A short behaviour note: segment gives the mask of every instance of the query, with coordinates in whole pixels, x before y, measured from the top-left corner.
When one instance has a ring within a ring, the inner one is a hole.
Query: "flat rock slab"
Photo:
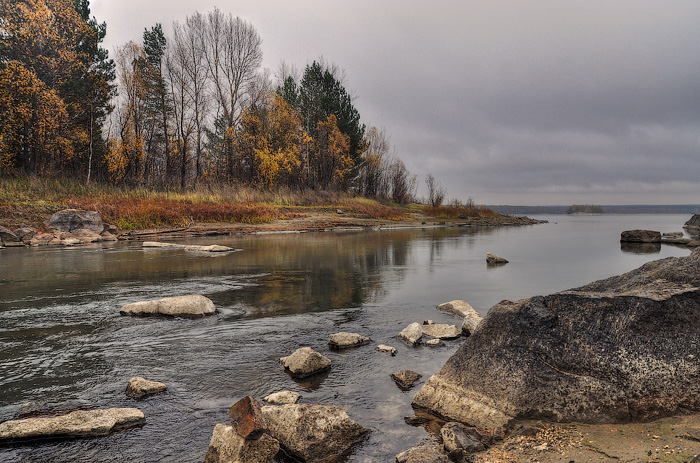
[[[276,405],[293,404],[297,403],[300,399],[301,395],[299,393],[291,391],[281,391],[276,393],[271,394],[263,398],[263,402],[264,401],[270,404]]]
[[[91,410],[83,410],[75,411],[65,415],[50,417],[40,417],[6,421],[0,424],[0,442],[9,442],[29,440],[99,436],[104,436],[116,431],[122,430],[141,425],[146,421],[144,415],[140,410],[133,408],[115,408],[113,409]]]
[[[222,252],[234,252],[238,250],[236,249],[225,246],[215,245],[208,245],[204,246],[196,245],[185,245],[170,243],[146,241],[142,243],[142,247],[147,248],[181,249],[186,251],[199,252],[211,252],[215,253]]]
[[[397,336],[402,339],[412,346],[417,344],[420,342],[423,335],[423,331],[420,324],[416,322],[409,325],[403,330]]]
[[[291,455],[306,462],[319,462],[336,455],[343,453],[367,435],[370,431],[348,417],[347,413],[338,407],[314,405],[294,405],[290,404],[279,406],[264,406],[262,409],[267,421],[270,435],[278,440],[283,448]]]
[[[299,378],[304,378],[328,370],[331,366],[331,362],[328,358],[308,347],[304,347],[297,350],[289,356],[280,358],[279,362],[290,372],[292,376]]]
[[[434,338],[443,339],[454,339],[458,338],[462,336],[462,328],[455,325],[441,324],[434,324],[430,325],[422,325],[421,329],[423,334]]]
[[[261,435],[259,439],[252,439],[246,440],[235,431],[233,427],[225,424],[217,424],[214,429],[207,454],[206,453],[204,463],[263,463],[272,462],[275,455],[279,452],[280,446],[277,440],[265,434]]]
[[[204,296],[200,295],[187,295],[183,296],[170,297],[156,300],[138,302],[125,305],[120,309],[120,313],[124,315],[154,315],[177,316],[201,316],[215,314],[216,308],[213,302]]]
[[[647,230],[625,230],[621,234],[620,242],[643,243],[661,243],[661,233],[657,231]]]
[[[167,387],[164,383],[156,381],[147,380],[141,377],[134,377],[129,380],[125,393],[128,396],[134,398],[141,398],[166,391]]]
[[[448,302],[437,305],[437,309],[457,316],[464,317],[471,314],[476,313],[478,314],[472,306],[465,301],[461,300],[455,300]]]
[[[414,371],[410,370],[400,370],[390,375],[399,388],[404,391],[410,390],[415,384],[423,376],[418,373]]]
[[[341,332],[339,333],[331,334],[329,337],[329,345],[334,348],[338,348],[338,349],[362,346],[371,342],[371,339],[356,333]]]

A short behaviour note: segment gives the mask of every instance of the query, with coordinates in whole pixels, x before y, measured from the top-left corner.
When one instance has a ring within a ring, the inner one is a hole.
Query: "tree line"
[[[89,0],[3,0],[0,4],[0,113],[4,122],[0,129],[0,171],[20,170],[35,175],[62,173],[128,185],[188,189],[203,183],[229,183],[269,189],[279,188],[347,191],[370,197],[385,197],[404,204],[415,196],[416,182],[397,155],[383,129],[364,126],[346,86],[346,79],[341,68],[320,60],[307,64],[301,74],[283,63],[275,77],[262,68],[262,39],[251,23],[216,9],[207,13],[195,13],[174,24],[168,36],[160,24],[144,31],[141,42],[132,41],[118,48],[112,61],[101,45],[107,26],[90,17]]]

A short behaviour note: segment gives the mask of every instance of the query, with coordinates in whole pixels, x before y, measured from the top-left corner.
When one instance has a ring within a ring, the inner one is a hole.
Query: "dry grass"
[[[498,217],[499,215],[490,209],[478,207],[464,207],[444,206],[434,207],[426,206],[423,211],[424,214],[434,218],[445,219],[457,219],[461,217],[476,218],[483,218]]]

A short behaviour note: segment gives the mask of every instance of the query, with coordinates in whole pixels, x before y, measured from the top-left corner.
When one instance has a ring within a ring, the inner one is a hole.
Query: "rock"
[[[423,332],[421,325],[417,323],[413,323],[408,325],[405,329],[400,332],[398,336],[412,346],[418,344],[422,338]]]
[[[304,378],[329,369],[331,366],[331,362],[328,358],[308,347],[304,347],[297,350],[289,356],[280,358],[279,362],[295,377],[300,378]]]
[[[695,232],[700,229],[700,214],[695,214],[684,224],[683,228],[689,229],[690,231]]]
[[[480,325],[483,319],[478,313],[473,314],[475,315],[470,316],[466,316],[464,319],[461,327],[463,334],[467,335],[471,335]]]
[[[82,229],[77,229],[70,231],[74,236],[79,239],[81,243],[89,243],[101,241],[102,238],[100,234],[94,232],[88,229],[80,228]]]
[[[415,384],[423,376],[418,373],[414,371],[410,370],[400,370],[390,375],[399,388],[404,391],[410,390]]]
[[[679,238],[684,236],[684,232],[680,231],[676,231],[674,232],[670,232],[664,233],[662,234],[662,238],[666,237],[671,238]]]
[[[455,325],[441,324],[434,324],[432,325],[422,325],[422,334],[435,338],[442,339],[454,339],[462,336],[462,328]]]
[[[43,233],[42,233],[35,235],[30,241],[30,245],[33,246],[43,246],[48,245],[51,240],[55,239],[55,238],[53,234]]]
[[[450,422],[443,426],[441,433],[444,449],[449,453],[461,448],[467,453],[473,453],[485,450],[485,446],[478,440],[474,436],[479,434],[460,423]]]
[[[120,313],[124,315],[155,315],[178,316],[202,316],[216,313],[216,308],[211,300],[201,295],[187,295],[183,296],[170,297],[157,300],[145,301],[137,302],[125,305],[120,309]]]
[[[264,434],[259,439],[253,440],[246,440],[235,431],[232,426],[224,424],[217,424],[214,429],[207,454],[204,461],[206,463],[260,463],[273,462],[275,455],[279,452],[280,446],[278,441],[272,437]]]
[[[391,356],[395,356],[397,353],[397,349],[391,346],[381,344],[377,346],[377,350],[381,352],[389,353]]]
[[[8,229],[2,226],[0,226],[0,242],[6,244],[13,242],[19,242],[20,240],[16,235],[15,233]]]
[[[24,242],[25,244],[29,244],[32,238],[37,234],[37,230],[31,227],[24,227],[17,229],[14,233],[20,241]]]
[[[113,234],[107,231],[104,231],[100,236],[100,240],[102,241],[109,242],[118,241],[118,238]]]
[[[645,421],[672,414],[700,410],[700,346],[700,249],[695,249],[689,257],[664,259],[648,263],[634,271],[567,291],[513,302],[503,301],[492,308],[479,329],[468,338],[437,374],[429,379],[413,400],[413,406],[445,418],[485,428],[496,428],[521,419],[546,419],[552,421],[618,422]]]
[[[423,325],[433,325],[434,323],[434,321],[429,319],[423,321]]]
[[[104,229],[102,233],[102,234],[107,233],[111,234],[116,236],[118,232],[118,229],[116,225],[110,224],[104,224]]]
[[[114,408],[99,410],[82,410],[74,411],[65,415],[50,417],[38,417],[6,421],[0,424],[0,442],[10,442],[40,439],[50,439],[95,436],[104,436],[116,431],[126,429],[143,424],[145,420],[144,414],[140,410],[133,408]]]
[[[278,440],[283,448],[292,456],[307,462],[318,462],[335,455],[343,453],[366,436],[370,431],[348,417],[347,413],[338,407],[330,406],[289,404],[280,406],[264,406],[262,410],[267,421],[270,435]]]
[[[147,380],[141,377],[132,377],[128,383],[125,392],[126,395],[133,398],[141,398],[158,393],[162,392],[167,390],[167,386],[161,382]]]
[[[301,396],[300,394],[295,392],[289,391],[283,391],[271,394],[263,398],[263,400],[271,404],[275,405],[294,404],[298,402]]]
[[[461,300],[455,300],[448,302],[437,305],[437,309],[455,315],[462,317],[465,317],[474,313],[478,314],[472,306],[465,301]]]
[[[694,240],[688,243],[687,246],[691,248],[695,248],[700,246],[700,239],[696,239],[698,240]]]
[[[434,338],[436,339],[432,339],[425,341],[425,345],[429,347],[439,347],[445,344],[444,343],[441,339]]]
[[[4,246],[9,247],[25,247],[26,245],[24,242],[20,241],[10,241],[6,242],[3,242]]]
[[[80,239],[76,238],[66,238],[61,240],[61,245],[67,246],[71,246],[76,245],[81,243]]]
[[[657,243],[661,242],[661,236],[660,232],[656,231],[648,230],[628,230],[622,232],[620,242],[647,243]]]
[[[486,257],[487,264],[494,265],[500,265],[508,263],[509,261],[504,258],[501,257],[492,253],[487,253],[487,259]]]
[[[662,236],[661,241],[661,243],[670,244],[686,245],[691,242],[691,238],[672,236]]]
[[[183,245],[171,243],[155,242],[149,242],[147,241],[142,243],[142,247],[147,248],[157,248],[180,249],[187,251],[198,252],[229,252],[236,251],[236,249],[224,246],[216,245],[201,246],[195,245]]]
[[[71,232],[78,229],[86,229],[97,234],[102,233],[104,226],[100,214],[95,211],[87,211],[72,209],[68,209],[54,213],[46,223],[48,228],[63,232]]]
[[[371,339],[368,337],[362,336],[356,333],[339,332],[341,333],[330,334],[329,339],[329,345],[334,348],[345,348],[361,346],[370,343]]]
[[[247,396],[232,405],[228,413],[232,420],[231,424],[238,434],[245,439],[259,439],[267,430],[267,424],[260,405],[258,401],[251,396]]]
[[[396,463],[451,463],[451,461],[443,450],[443,446],[439,444],[431,444],[423,443],[418,446],[396,455]]]

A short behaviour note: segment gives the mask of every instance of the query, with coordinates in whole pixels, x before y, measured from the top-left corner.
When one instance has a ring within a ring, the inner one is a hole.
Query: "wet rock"
[[[100,234],[95,232],[88,229],[81,228],[81,229],[72,230],[70,233],[79,239],[80,243],[91,243],[101,241],[102,238]]]
[[[186,251],[199,252],[210,252],[214,253],[223,252],[231,252],[236,251],[236,249],[224,246],[216,245],[198,246],[200,245],[183,245],[171,243],[157,242],[149,242],[147,241],[142,243],[142,247],[147,248],[155,248],[178,249],[182,249]]]
[[[271,394],[263,398],[264,401],[274,405],[294,404],[298,402],[301,396],[299,393],[291,391],[282,391],[275,393]]]
[[[685,228],[689,230],[689,231],[693,233],[697,233],[700,229],[700,214],[695,214],[684,224],[683,228]]]
[[[170,297],[157,300],[145,301],[137,302],[125,305],[120,309],[120,313],[124,315],[155,315],[178,316],[202,316],[216,313],[216,308],[211,300],[201,295],[187,295],[183,296]]]
[[[147,380],[141,377],[132,377],[128,383],[125,392],[126,395],[133,398],[141,398],[158,393],[162,392],[167,390],[167,386],[161,382]]]
[[[465,301],[461,300],[455,300],[448,302],[437,305],[437,309],[455,315],[462,317],[465,317],[473,313],[476,313],[472,306]]]
[[[62,232],[71,232],[80,229],[86,229],[100,235],[104,229],[104,225],[101,217],[99,213],[95,211],[88,211],[72,209],[68,209],[54,213],[46,223],[48,228]]]
[[[297,350],[289,356],[280,358],[279,362],[295,377],[300,378],[306,377],[328,370],[331,366],[331,362],[328,358],[308,347],[304,347]]]
[[[397,349],[391,346],[381,344],[377,346],[377,350],[381,352],[388,353],[394,357],[397,353]]]
[[[92,410],[79,410],[63,415],[51,417],[38,417],[6,421],[0,424],[0,442],[11,442],[28,440],[99,436],[107,435],[115,431],[126,429],[143,424],[145,420],[144,414],[140,410],[133,408],[113,408],[115,409]]]
[[[679,238],[684,236],[684,232],[680,231],[676,231],[674,232],[667,232],[662,234],[662,239],[665,238]]]
[[[689,257],[668,258],[648,263],[634,271],[563,292],[513,302],[503,301],[492,308],[479,329],[468,338],[439,372],[428,380],[413,400],[414,407],[457,421],[485,428],[497,428],[517,420],[546,418],[553,421],[622,422],[648,420],[690,410],[700,410],[700,361],[700,303],[700,249],[695,249]]]
[[[620,242],[645,243],[657,243],[661,242],[661,233],[657,231],[647,230],[626,230],[621,233],[621,237]]]
[[[251,440],[246,440],[235,431],[233,427],[225,424],[217,424],[214,429],[207,454],[204,461],[206,463],[272,463],[280,448],[279,442],[271,436],[265,434],[261,435],[259,439]]]
[[[68,237],[69,238],[65,238],[61,239],[61,245],[66,246],[71,246],[76,245],[81,243],[80,239]]]
[[[411,323],[413,324],[408,325],[405,329],[400,332],[398,336],[409,344],[413,346],[419,343],[423,335],[423,331],[420,324],[416,323]]]
[[[444,345],[444,342],[440,339],[434,338],[436,339],[432,339],[425,341],[425,345],[429,347],[439,347]]]
[[[347,413],[338,407],[314,405],[299,405],[289,404],[280,406],[264,406],[262,410],[268,424],[269,434],[278,440],[283,448],[292,456],[307,462],[319,462],[332,456],[344,453],[367,435],[370,431],[348,417]]]
[[[686,245],[691,242],[691,238],[672,236],[662,236],[661,241],[661,243],[668,244]]]
[[[259,439],[267,430],[267,424],[260,405],[258,401],[251,396],[247,396],[232,405],[228,413],[232,420],[231,424],[238,434],[245,439]]]
[[[508,263],[509,261],[504,258],[492,253],[487,253],[487,259],[486,257],[487,264],[492,265],[500,265]]]
[[[445,450],[450,453],[456,450],[461,449],[468,453],[473,453],[485,450],[485,446],[475,437],[479,435],[472,429],[467,427],[460,423],[450,422],[443,426],[441,432],[441,436]]]
[[[450,460],[443,450],[443,446],[439,444],[431,444],[423,443],[418,446],[396,455],[396,463],[451,463]]]
[[[435,338],[442,339],[454,339],[462,336],[462,328],[455,325],[441,324],[434,324],[430,325],[422,325],[422,334]]]
[[[370,343],[371,339],[368,337],[362,336],[356,333],[339,332],[341,333],[330,334],[329,339],[329,345],[334,348],[345,348],[361,346]]]
[[[423,376],[418,373],[414,371],[410,370],[400,370],[390,375],[399,388],[404,391],[410,390],[415,384]]]

